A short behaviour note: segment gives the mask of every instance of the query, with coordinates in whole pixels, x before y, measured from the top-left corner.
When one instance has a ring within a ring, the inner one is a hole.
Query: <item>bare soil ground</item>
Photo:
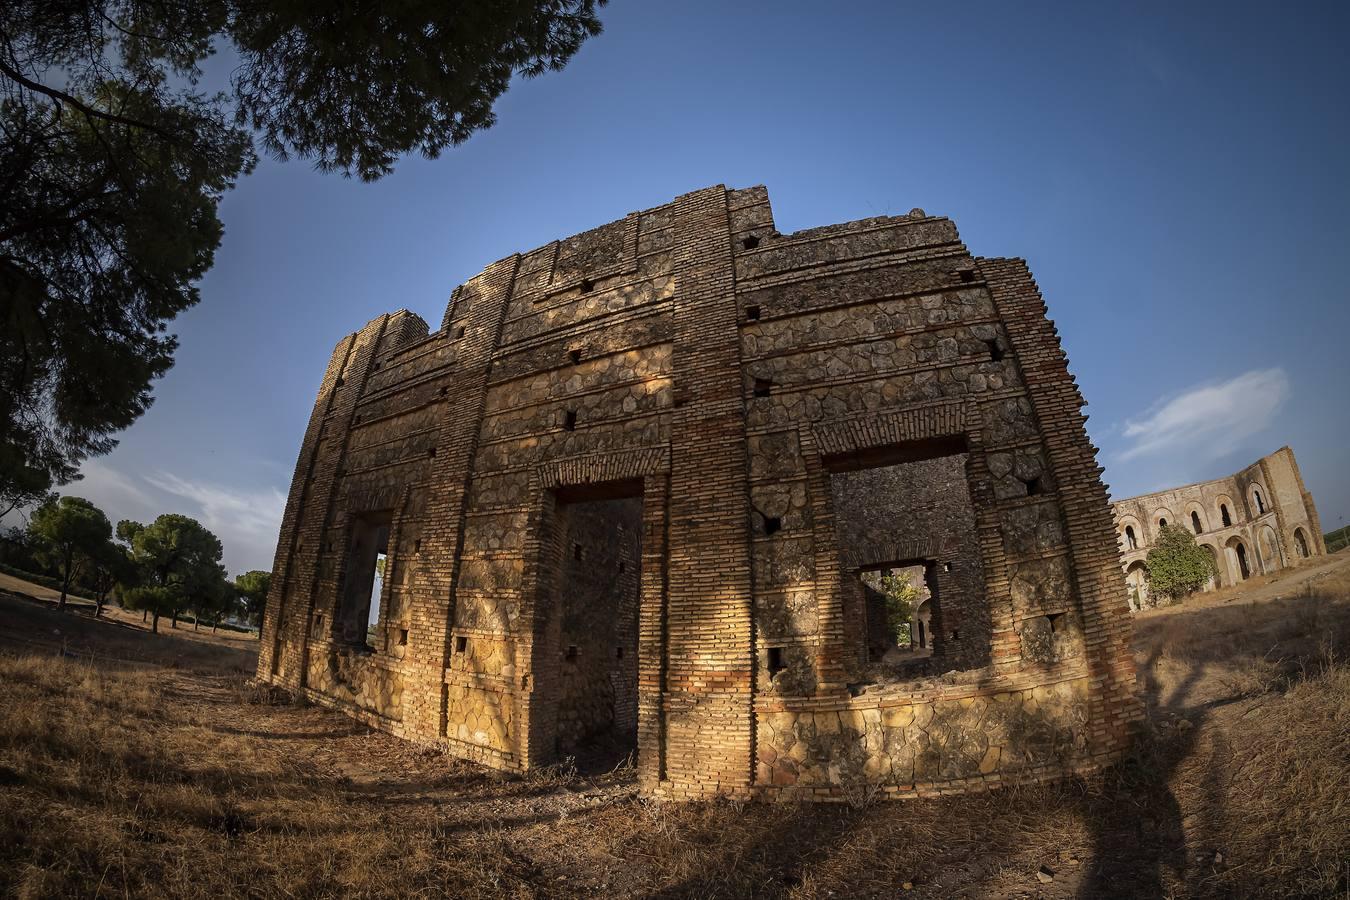
[[[215,896],[996,897],[1350,897],[1350,554],[1136,618],[1136,654],[1150,716],[1131,758],[1103,777],[971,797],[853,807],[750,804],[663,805],[639,799],[630,770],[585,779],[565,770],[508,778],[369,730],[333,712],[292,704],[249,684],[257,640],[241,635],[193,634],[189,625],[150,636],[134,615],[57,614],[50,604],[0,594],[0,892],[21,896]]]

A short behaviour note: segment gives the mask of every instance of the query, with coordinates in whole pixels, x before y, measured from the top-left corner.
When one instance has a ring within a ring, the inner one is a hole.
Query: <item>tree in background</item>
[[[234,611],[238,607],[239,599],[233,583],[229,580],[223,567],[219,567],[215,575],[194,594],[192,606],[195,631],[199,620],[205,620],[211,624],[213,634],[217,629],[220,621]]]
[[[1166,525],[1161,528],[1154,547],[1145,557],[1151,595],[1176,601],[1201,589],[1215,574],[1214,560],[1206,549],[1198,544],[1189,530],[1175,525]]]
[[[235,577],[235,588],[243,603],[247,620],[253,624],[260,625],[264,611],[272,577],[270,572],[253,570]]]
[[[79,570],[104,551],[112,536],[112,528],[105,514],[89,501],[78,497],[66,496],[46,501],[34,511],[29,523],[29,534],[39,543],[41,560],[59,571],[62,585],[57,609],[65,610],[69,589]]]
[[[126,597],[133,608],[148,611],[152,618],[151,631],[157,633],[159,618],[169,615],[174,628],[181,612],[190,607],[198,595],[213,590],[215,581],[225,576],[220,564],[222,549],[219,539],[196,520],[177,514],[163,514],[148,526],[125,519],[117,525],[117,536],[130,544],[132,558],[142,569],[143,584],[126,592]]]
[[[886,573],[880,579],[881,591],[885,599],[887,626],[897,645],[903,649],[911,645],[911,625],[920,591],[918,587],[913,585],[906,574]]]
[[[96,601],[95,617],[100,616],[109,594],[115,588],[120,586],[124,589],[136,586],[139,582],[139,567],[129,556],[127,548],[113,540],[107,540],[89,556],[89,564],[86,574],[86,581],[94,589]]]
[[[326,4],[279,0],[181,0],[163,4],[134,0],[10,0],[0,4],[0,505],[29,502],[76,476],[81,461],[115,447],[114,434],[134,422],[152,402],[150,384],[172,365],[176,344],[166,325],[199,299],[197,284],[210,267],[223,230],[216,211],[221,197],[256,162],[250,128],[272,156],[311,158],[320,169],[373,180],[389,173],[398,157],[413,150],[429,158],[494,123],[493,105],[514,77],[561,69],[600,25],[595,9],[605,0],[411,0],[401,3]],[[199,66],[219,45],[239,56],[230,93],[202,93]]]

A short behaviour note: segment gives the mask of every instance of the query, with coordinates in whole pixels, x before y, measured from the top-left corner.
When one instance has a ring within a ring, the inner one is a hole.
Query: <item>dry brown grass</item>
[[[44,645],[7,644],[0,658],[0,891],[21,896],[680,896],[895,897],[910,882],[913,896],[1348,897],[1350,825],[1345,786],[1350,764],[1350,564],[1312,585],[1276,600],[1164,611],[1138,620],[1137,653],[1150,705],[1149,724],[1130,760],[1102,778],[933,802],[812,806],[743,804],[666,805],[638,799],[629,769],[592,779],[561,769],[526,778],[505,778],[361,727],[329,711],[279,702],[275,693],[250,686],[228,648],[215,648],[216,665],[169,645],[172,635],[99,654],[98,633],[81,634],[77,652],[47,640],[48,618],[0,603],[0,625],[28,628]],[[1048,886],[1034,877],[1042,864],[1056,873]]]

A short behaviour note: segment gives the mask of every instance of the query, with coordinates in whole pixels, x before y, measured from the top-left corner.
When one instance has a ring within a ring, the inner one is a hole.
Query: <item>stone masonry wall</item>
[[[494,264],[455,291],[436,333],[405,310],[379,317],[338,344],[321,384],[287,501],[264,626],[259,676],[401,736],[442,743],[451,754],[516,771],[553,762],[562,746],[585,741],[610,716],[637,726],[639,783],[649,796],[843,799],[867,784],[891,797],[962,791],[1095,769],[1120,754],[1139,711],[1110,509],[1063,352],[1025,263],[971,257],[951,221],[921,212],[779,234],[765,189],[713,187]],[[951,561],[946,624],[933,616],[957,674],[879,681],[866,665],[858,553],[899,554],[899,560]],[[341,628],[355,530],[374,520],[389,522],[387,571],[373,647]],[[619,502],[594,570],[571,557],[580,508]],[[837,497],[832,486],[853,471],[912,465],[891,498]],[[960,527],[935,512],[938,494],[961,499]],[[614,604],[624,625],[607,634],[590,614]]]

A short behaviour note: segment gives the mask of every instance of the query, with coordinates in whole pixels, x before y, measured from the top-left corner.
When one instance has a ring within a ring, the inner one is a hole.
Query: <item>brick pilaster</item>
[[[1055,326],[1024,259],[979,259],[979,270],[987,281],[1023,375],[1050,466],[1059,489],[1083,625],[1086,660],[1097,687],[1090,700],[1089,739],[1092,753],[1109,753],[1125,747],[1129,724],[1142,716],[1130,643],[1131,627],[1111,508],[1082,411],[1084,401],[1070,372]]]
[[[676,295],[673,310],[675,397],[672,425],[669,524],[668,664],[666,680],[666,765],[669,779],[696,796],[745,790],[751,780],[753,751],[752,702],[753,649],[747,453],[734,275],[725,189],[719,185],[678,198],[674,210]]]

